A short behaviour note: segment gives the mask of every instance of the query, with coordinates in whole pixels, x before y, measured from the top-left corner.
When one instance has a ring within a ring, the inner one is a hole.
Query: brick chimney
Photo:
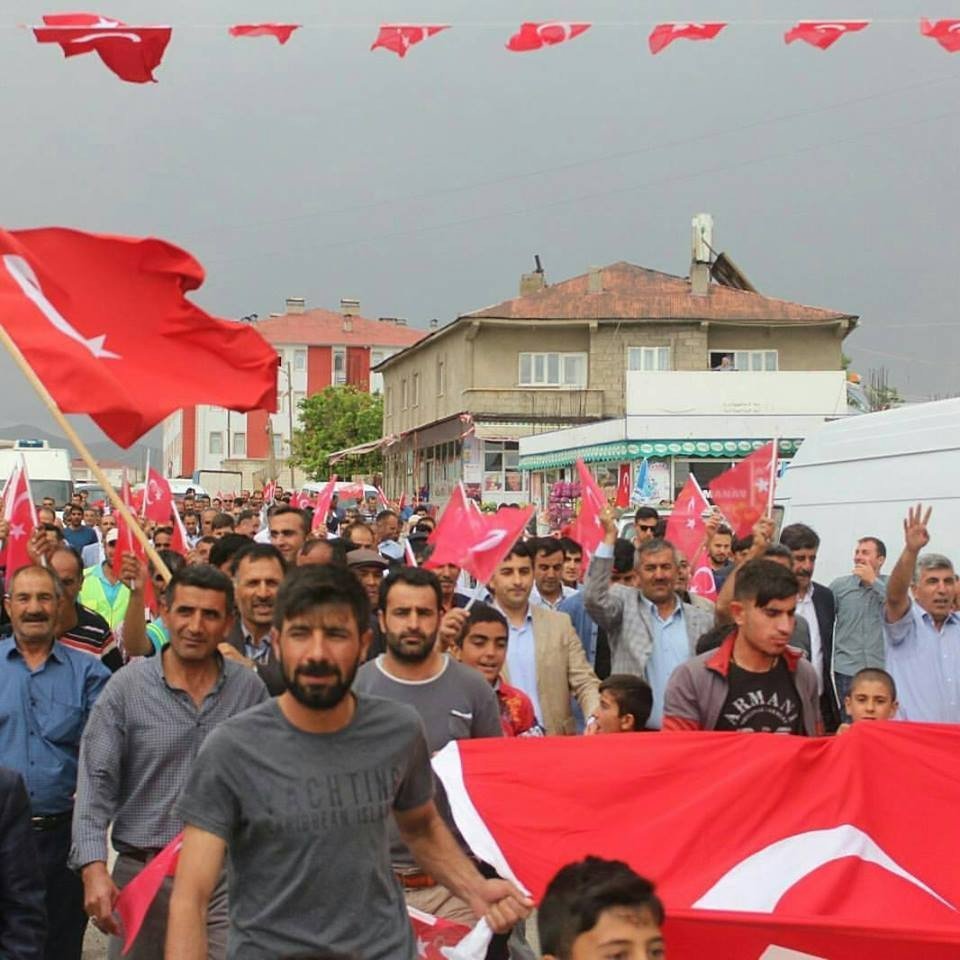
[[[301,297],[287,297],[285,302],[287,314],[303,314],[305,311],[305,298]]]
[[[540,259],[539,255],[535,255],[534,258],[536,266],[532,273],[525,273],[521,275],[519,292],[521,296],[526,296],[543,290],[546,286],[545,275]]]

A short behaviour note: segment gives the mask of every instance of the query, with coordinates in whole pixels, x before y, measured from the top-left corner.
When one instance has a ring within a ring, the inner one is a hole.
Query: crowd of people
[[[80,960],[88,921],[110,936],[110,957],[122,955],[116,897],[183,830],[177,878],[164,881],[129,955],[136,960],[331,958],[410,960],[417,950],[406,907],[469,926],[483,916],[494,931],[488,958],[661,958],[663,910],[650,883],[622,863],[589,858],[559,871],[537,910],[540,952],[534,954],[525,931],[533,901],[464,846],[430,758],[452,740],[724,730],[824,737],[869,719],[960,723],[960,625],[957,576],[948,557],[929,551],[931,510],[910,509],[892,571],[884,576],[888,547],[868,531],[852,547],[851,573],[824,585],[815,580],[819,533],[797,522],[776,533],[767,517],[743,540],[711,516],[703,549],[716,601],[690,591],[691,562],[664,538],[665,521],[652,506],[636,510],[633,541],[620,538],[613,508],[600,514],[605,536],[587,565],[581,545],[560,535],[526,537],[513,544],[487,584],[476,584],[452,563],[430,568],[432,510],[382,508],[374,499],[344,509],[335,501],[319,524],[278,490],[271,505],[259,493],[210,499],[188,493],[179,504],[188,550],[173,551],[173,526],[143,522],[164,571],[128,552],[119,558],[115,515],[76,496],[66,505],[43,501],[29,547],[32,563],[8,572],[0,656],[0,956],[13,960]]]

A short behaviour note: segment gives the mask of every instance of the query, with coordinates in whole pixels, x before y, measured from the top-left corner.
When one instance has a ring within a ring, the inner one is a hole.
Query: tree
[[[351,385],[329,387],[301,401],[299,410],[302,427],[293,433],[291,463],[302,468],[317,480],[325,480],[331,473],[328,457],[336,451],[379,439],[382,435],[383,399],[380,394],[370,394]],[[382,454],[378,451],[364,456],[351,457],[343,462],[347,469],[338,464],[333,469],[339,473],[372,473],[382,471]]]

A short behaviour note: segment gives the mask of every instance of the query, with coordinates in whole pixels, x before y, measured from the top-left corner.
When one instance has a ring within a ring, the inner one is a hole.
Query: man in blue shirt
[[[44,882],[48,917],[45,960],[80,960],[87,919],[83,907],[83,888],[79,877],[67,868],[80,739],[92,706],[111,673],[95,658],[69,648],[55,640],[56,616],[62,588],[52,572],[36,565],[19,569],[11,580],[5,602],[14,636],[0,641],[0,714],[6,721],[0,725],[0,756],[5,764],[19,772],[25,781],[31,810],[31,823]]]
[[[83,548],[98,543],[96,531],[91,527],[83,524],[84,512],[82,507],[78,505],[72,505],[66,512],[63,534],[70,546],[79,553],[82,553]]]

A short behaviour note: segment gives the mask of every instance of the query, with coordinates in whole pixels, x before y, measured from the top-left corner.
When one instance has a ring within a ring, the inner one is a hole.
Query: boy
[[[898,708],[895,680],[886,670],[878,668],[864,668],[857,672],[852,679],[849,692],[845,698],[844,707],[852,722],[864,720],[889,720],[894,718]],[[851,724],[842,724],[837,732],[848,729]]]
[[[524,692],[503,682],[500,676],[506,657],[509,630],[505,617],[498,611],[487,604],[475,603],[470,609],[462,630],[451,650],[452,655],[465,665],[478,670],[493,687],[498,699],[502,727],[505,736],[542,735],[542,730],[537,722],[532,702]]]
[[[626,732],[644,732],[652,708],[652,689],[642,678],[629,674],[613,674],[600,684],[600,704],[587,725],[586,734],[604,734]]]

